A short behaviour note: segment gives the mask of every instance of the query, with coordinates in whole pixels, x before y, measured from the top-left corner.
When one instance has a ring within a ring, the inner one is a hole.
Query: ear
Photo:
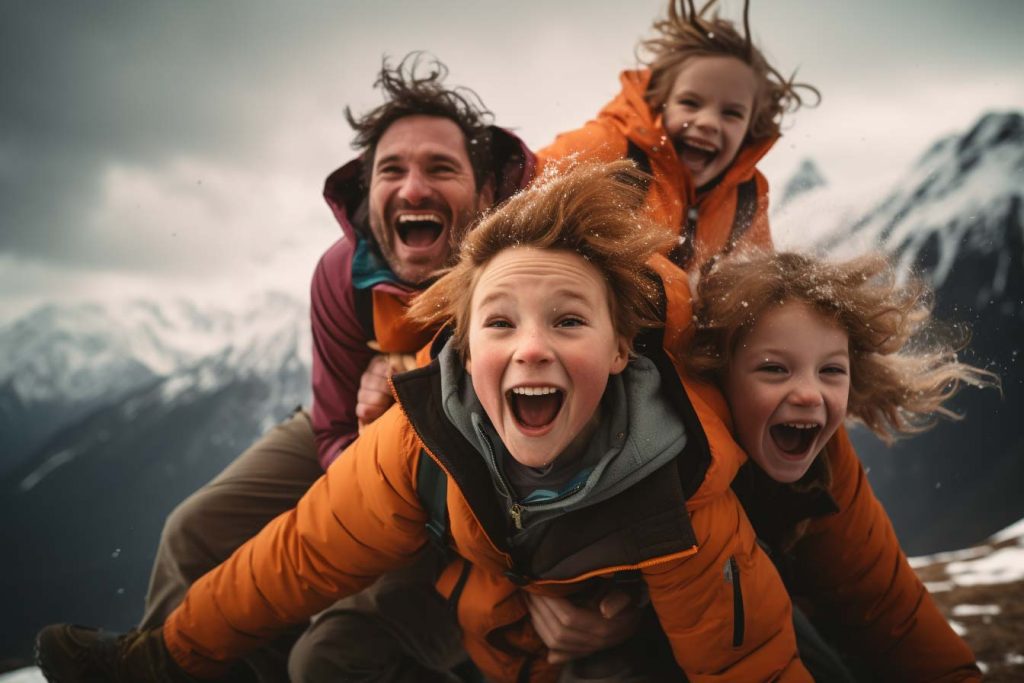
[[[629,361],[630,353],[630,345],[625,338],[620,336],[617,340],[617,345],[615,354],[613,357],[610,372],[613,375],[621,373],[626,367]]]
[[[472,374],[471,369],[471,359],[470,359],[467,354],[467,357],[464,362],[464,366],[466,373],[471,375]]]

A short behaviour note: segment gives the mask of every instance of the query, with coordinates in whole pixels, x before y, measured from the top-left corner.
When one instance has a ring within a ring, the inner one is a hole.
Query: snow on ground
[[[950,563],[946,566],[946,570],[953,582],[961,586],[992,585],[997,585],[1024,581],[1024,547],[997,548],[987,556],[975,559]]]
[[[945,580],[929,584],[929,590],[933,592],[949,590],[954,586],[995,585],[1024,582],[1024,519],[991,536],[989,543],[971,548],[909,559],[915,569],[944,564]]]
[[[0,674],[0,683],[47,683],[40,670],[36,667],[28,667],[4,674]]]
[[[1024,519],[993,535],[986,543],[973,548],[911,559],[912,564],[954,630],[962,636],[975,653],[987,681],[1024,681],[1024,657],[1021,646],[1024,641]]]

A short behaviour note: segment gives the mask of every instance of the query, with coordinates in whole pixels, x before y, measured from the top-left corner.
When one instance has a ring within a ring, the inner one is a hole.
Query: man
[[[311,287],[311,320],[313,336],[313,416],[301,410],[266,434],[212,481],[180,504],[166,521],[154,565],[141,629],[159,626],[181,600],[189,586],[284,510],[290,509],[357,435],[359,415],[356,408],[360,377],[374,363],[368,377],[387,372],[387,354],[414,353],[428,341],[433,331],[407,325],[403,313],[411,297],[428,284],[436,271],[445,266],[478,213],[524,186],[533,177],[534,157],[519,139],[487,122],[490,115],[471,91],[444,88],[445,65],[413,52],[393,69],[385,62],[375,85],[384,91],[385,102],[359,118],[346,110],[360,156],[329,175],[323,193],[344,234],[320,259]],[[61,626],[56,639],[41,641],[40,663],[47,674],[64,679],[55,669],[63,659],[105,637],[92,629]],[[292,662],[292,678],[303,678],[309,665],[301,656],[318,657],[318,637],[338,637],[324,626],[324,615],[302,641]],[[284,677],[284,657],[279,653],[265,653],[249,663],[263,681]],[[363,640],[372,639],[371,626],[356,620]],[[339,608],[340,617],[350,619],[350,605]],[[377,416],[378,407],[358,411]],[[375,609],[373,604],[358,603],[355,608]]]

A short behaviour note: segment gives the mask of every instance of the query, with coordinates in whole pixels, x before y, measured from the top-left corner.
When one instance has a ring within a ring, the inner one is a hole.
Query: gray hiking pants
[[[426,553],[412,567],[384,577],[361,594],[342,600],[316,617],[295,641],[295,633],[246,659],[260,681],[446,681],[450,678],[436,671],[447,670],[464,658],[459,628],[432,584],[441,557]],[[158,627],[181,602],[191,583],[218,565],[278,515],[292,508],[323,472],[318,462],[309,414],[299,411],[264,435],[215,478],[178,505],[165,522],[151,576],[141,628]]]

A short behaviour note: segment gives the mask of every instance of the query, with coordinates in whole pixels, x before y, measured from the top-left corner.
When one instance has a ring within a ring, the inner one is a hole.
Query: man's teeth
[[[510,390],[514,394],[529,396],[539,396],[551,394],[558,392],[558,389],[554,387],[517,387]]]
[[[441,219],[436,214],[401,214],[398,218],[398,223],[430,221],[428,222],[442,223]]]

